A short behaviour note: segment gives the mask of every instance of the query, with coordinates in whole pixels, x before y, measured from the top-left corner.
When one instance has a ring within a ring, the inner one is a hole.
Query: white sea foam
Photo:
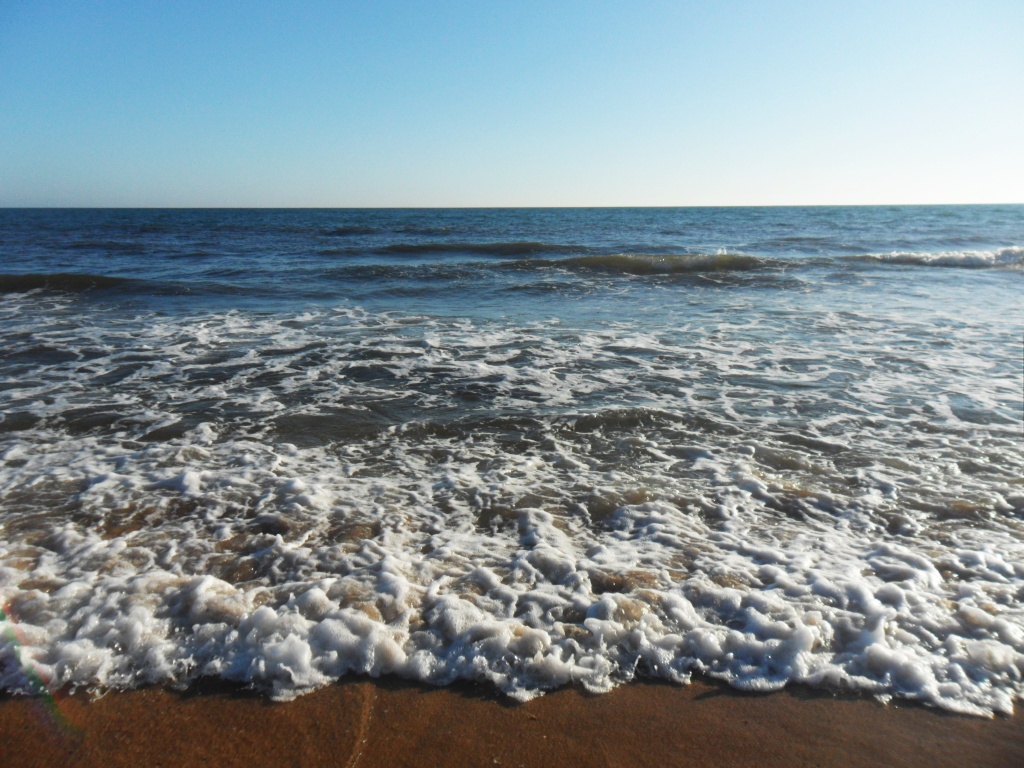
[[[993,250],[962,250],[931,252],[919,252],[897,251],[867,255],[853,258],[860,260],[909,265],[973,268],[989,268],[993,267],[1012,268],[1020,268],[1024,263],[1024,246],[1011,246]]]
[[[353,672],[396,675],[441,684],[458,679],[486,680],[520,700],[571,682],[599,692],[639,674],[685,682],[696,671],[750,690],[773,690],[793,682],[901,696],[965,713],[1009,712],[1024,692],[1024,459],[1011,365],[976,340],[977,326],[950,316],[940,355],[917,355],[914,346],[936,340],[923,320],[823,311],[814,318],[829,347],[763,327],[792,319],[768,315],[754,325],[740,311],[700,328],[642,328],[620,321],[584,331],[553,325],[513,327],[346,310],[280,317],[218,312],[195,318],[88,316],[68,303],[25,296],[5,299],[1,316],[10,353],[44,361],[4,389],[0,442],[0,596],[15,634],[0,645],[0,688],[30,692],[34,685],[101,687],[187,682],[205,674],[249,682],[286,699]],[[917,378],[927,365],[928,393]]]

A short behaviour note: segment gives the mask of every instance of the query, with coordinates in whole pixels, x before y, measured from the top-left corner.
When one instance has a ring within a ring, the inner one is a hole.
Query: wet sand
[[[6,768],[34,766],[333,766],[342,768],[388,766],[562,766],[922,766],[1024,766],[1024,717],[985,719],[952,715],[910,704],[883,705],[872,699],[836,696],[801,689],[768,695],[745,694],[708,680],[681,687],[655,682],[629,684],[599,697],[573,689],[560,690],[520,706],[484,688],[467,685],[438,689],[396,681],[356,679],[329,687],[287,703],[278,703],[220,684],[202,685],[184,694],[155,688],[112,694],[91,702],[85,695],[62,695],[51,701],[10,697],[0,698],[0,764]]]

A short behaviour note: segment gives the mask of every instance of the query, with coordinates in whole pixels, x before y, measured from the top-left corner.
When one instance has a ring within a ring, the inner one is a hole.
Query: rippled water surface
[[[640,674],[682,681],[698,671],[749,689],[770,690],[794,682],[907,697],[965,713],[1009,712],[1024,691],[1024,207],[312,211],[0,211],[0,596],[6,617],[0,644],[0,686],[9,690],[181,683],[206,675],[246,681],[285,699],[353,672],[396,675],[442,684],[461,678],[487,680],[519,699],[571,682],[599,691]]]

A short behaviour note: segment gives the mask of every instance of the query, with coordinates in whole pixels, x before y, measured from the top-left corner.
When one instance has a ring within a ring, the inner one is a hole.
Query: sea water
[[[10,210],[0,212],[0,684],[7,692],[183,684],[203,676],[243,681],[285,700],[354,672],[444,684],[461,679],[486,681],[519,700],[571,683],[599,692],[640,675],[684,682],[696,673],[762,692],[794,683],[909,698],[962,713],[1010,712],[1024,692],[1024,206],[831,208],[507,210]]]

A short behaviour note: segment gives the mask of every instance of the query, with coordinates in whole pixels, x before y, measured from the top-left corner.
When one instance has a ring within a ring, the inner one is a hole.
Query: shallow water
[[[518,699],[573,681],[599,691],[640,674],[683,681],[696,670],[749,689],[770,690],[792,682],[908,697],[964,713],[1007,712],[1024,692],[1024,446],[1022,435],[1024,207],[383,211],[0,211],[0,529],[0,596],[9,619],[0,650],[0,686],[9,690],[180,683],[206,674],[247,681],[285,699],[354,671],[402,676],[442,684],[460,678],[488,680]]]

